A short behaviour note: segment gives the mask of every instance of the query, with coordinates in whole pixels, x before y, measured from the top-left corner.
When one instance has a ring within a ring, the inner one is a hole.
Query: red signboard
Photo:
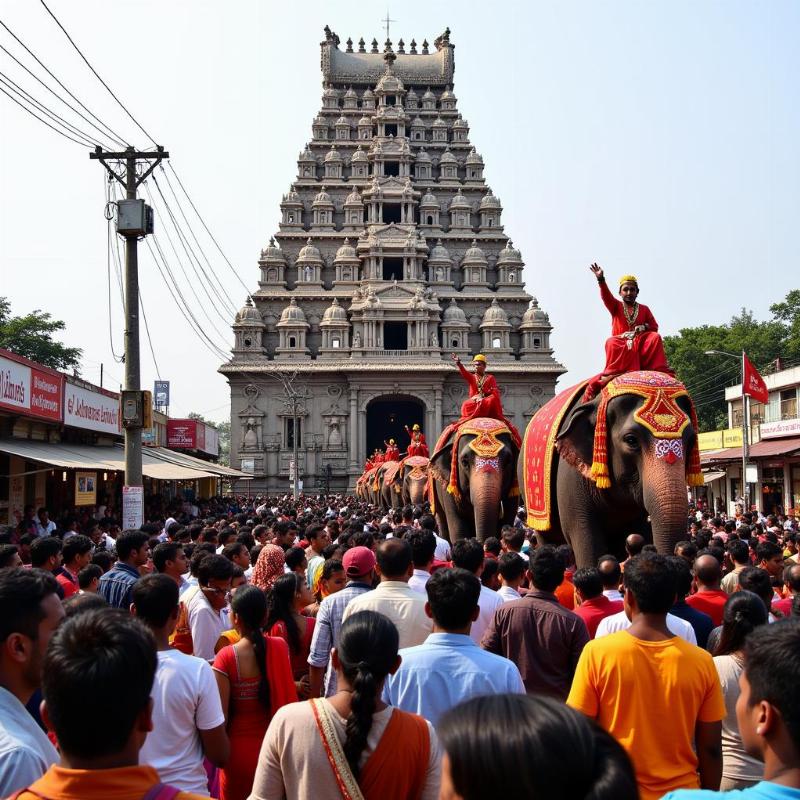
[[[0,350],[0,407],[21,415],[61,422],[63,417],[63,376],[56,372],[6,350]]]
[[[60,375],[31,368],[31,388],[30,397],[31,413],[55,421],[62,421],[63,377]]]
[[[198,429],[203,427],[201,423],[191,419],[168,419],[167,424],[167,447],[177,449],[198,449]]]

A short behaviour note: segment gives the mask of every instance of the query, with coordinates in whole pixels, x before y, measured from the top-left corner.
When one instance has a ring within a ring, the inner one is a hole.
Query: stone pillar
[[[349,432],[349,439],[350,461],[349,468],[352,473],[358,474],[360,465],[358,461],[358,424],[357,401],[358,390],[351,386],[350,391],[349,422],[348,420]]]
[[[435,388],[434,423],[434,429],[433,431],[434,435],[431,439],[435,444],[435,440],[441,432],[442,428],[442,388]]]

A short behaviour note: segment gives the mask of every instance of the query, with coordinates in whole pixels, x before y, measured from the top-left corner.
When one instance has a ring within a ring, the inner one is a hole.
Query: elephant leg
[[[598,558],[608,552],[608,536],[602,523],[602,511],[597,508],[597,499],[592,487],[586,479],[570,468],[559,465],[556,492],[559,518],[564,537],[573,549],[578,568],[596,566]]]

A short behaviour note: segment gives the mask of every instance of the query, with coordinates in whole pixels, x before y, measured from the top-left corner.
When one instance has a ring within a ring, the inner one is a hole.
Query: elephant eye
[[[632,448],[638,449],[639,445],[639,441],[635,435],[631,433],[623,435],[623,440],[625,444]]]

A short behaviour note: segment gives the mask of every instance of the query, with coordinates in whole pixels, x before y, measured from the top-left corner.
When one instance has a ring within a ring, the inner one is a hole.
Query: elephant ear
[[[592,480],[591,469],[597,411],[598,398],[587,403],[581,403],[573,409],[562,426],[557,436],[555,446],[561,459],[578,471],[585,478]]]

